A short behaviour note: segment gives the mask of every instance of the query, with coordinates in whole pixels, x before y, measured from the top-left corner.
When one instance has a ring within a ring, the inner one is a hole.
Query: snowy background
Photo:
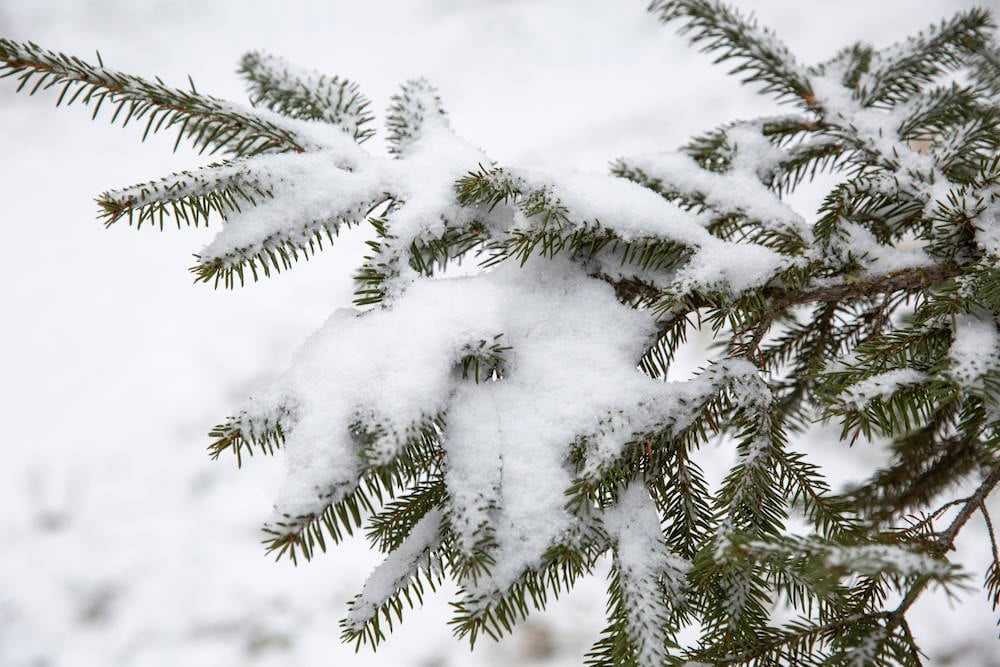
[[[449,636],[447,590],[413,613],[377,655],[339,644],[338,620],[377,558],[360,539],[299,568],[264,557],[259,531],[282,475],[280,463],[256,457],[239,472],[228,458],[211,463],[205,433],[257,386],[281,372],[297,346],[336,307],[347,304],[362,237],[346,236],[336,248],[274,279],[229,293],[190,283],[191,254],[209,239],[205,230],[101,229],[92,199],[100,192],[205,162],[185,150],[171,155],[172,136],[136,142],[138,131],[93,123],[82,109],[53,110],[54,96],[20,97],[7,80],[0,85],[0,419],[0,665],[152,665],[576,665],[602,627],[605,583],[600,574],[525,624],[505,644],[482,643],[475,653]],[[0,34],[90,58],[97,47],[109,66],[182,84],[191,72],[200,90],[245,100],[234,65],[243,51],[263,47],[299,63],[358,80],[381,112],[399,81],[424,74],[439,87],[455,130],[502,163],[604,169],[614,156],[675,147],[696,131],[773,109],[645,13],[643,0],[343,0],[285,2],[203,0],[0,0]],[[854,0],[831,3],[744,0],[737,3],[773,27],[805,62],[823,59],[854,39],[886,45],[969,3],[959,0]],[[964,600],[927,596],[914,609],[913,627],[935,664],[1000,665],[996,626],[976,576]],[[970,566],[981,573],[986,553],[982,526],[971,523],[960,541]],[[841,449],[813,442],[814,455],[823,462],[846,460]],[[874,453],[854,451],[855,466],[868,465]]]

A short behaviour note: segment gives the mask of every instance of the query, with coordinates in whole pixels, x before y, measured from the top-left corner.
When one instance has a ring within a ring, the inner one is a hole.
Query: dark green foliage
[[[867,106],[879,104],[891,104],[906,101],[941,74],[964,65],[969,55],[982,52],[989,37],[989,29],[993,27],[992,17],[985,9],[975,8],[943,22],[908,40],[895,52],[879,58],[873,64],[870,60],[866,80],[858,86],[860,100]]]
[[[48,51],[33,44],[22,44],[0,38],[1,76],[18,78],[18,90],[27,89],[30,94],[55,88],[60,92],[56,104],[70,105],[79,100],[81,104],[92,108],[95,119],[105,104],[113,110],[111,122],[121,122],[123,126],[133,121],[145,123],[143,138],[154,132],[176,130],[178,143],[187,139],[199,150],[244,156],[276,151],[304,151],[307,144],[294,131],[224,101],[198,93],[192,84],[189,91],[169,87],[158,80],[153,82],[88,63],[78,58]]]
[[[261,200],[271,196],[267,179],[253,172],[249,166],[241,166],[239,162],[216,163],[194,172],[187,171],[151,182],[137,185],[123,190],[104,193],[97,200],[105,225],[109,226],[126,217],[130,226],[134,224],[138,229],[145,223],[163,228],[165,219],[172,217],[179,229],[182,224],[189,226],[207,225],[212,213],[224,219],[230,214],[255,205]]]
[[[408,147],[424,130],[426,125],[441,121],[445,116],[444,108],[435,88],[423,79],[407,81],[400,93],[392,98],[392,103],[388,111],[386,122],[388,132],[387,137],[390,152],[398,156],[404,155]]]
[[[198,282],[211,283],[214,287],[223,286],[229,289],[246,284],[251,278],[255,282],[274,273],[289,269],[299,260],[308,259],[324,249],[324,243],[332,245],[342,228],[360,225],[379,202],[364,202],[327,218],[298,221],[298,228],[289,232],[277,232],[266,237],[249,247],[238,247],[223,256],[204,259],[196,254],[198,261],[190,270]]]
[[[591,258],[600,253],[606,253],[623,265],[630,265],[642,270],[663,270],[682,265],[690,256],[690,248],[673,241],[656,237],[649,237],[625,241],[611,229],[604,228],[599,220],[571,220],[571,213],[553,189],[544,187],[530,189],[522,182],[499,167],[488,170],[481,167],[457,182],[458,202],[464,206],[479,207],[491,211],[500,204],[516,206],[532,224],[527,228],[514,227],[508,231],[504,238],[487,244],[486,266],[511,259],[525,263],[533,254],[551,258],[564,253],[576,259]]]
[[[656,0],[650,4],[650,11],[657,13],[664,22],[679,21],[683,24],[682,32],[689,34],[691,41],[716,56],[716,62],[737,61],[731,72],[740,76],[744,82],[760,84],[762,93],[772,94],[779,99],[795,99],[811,106],[812,91],[803,68],[797,64],[788,50],[769,30],[758,27],[755,21],[746,19],[729,6],[716,0]]]
[[[416,558],[411,568],[413,574],[408,574],[409,580],[378,608],[369,621],[359,628],[353,627],[346,621],[342,621],[342,641],[354,644],[357,651],[363,645],[367,645],[374,649],[382,642],[386,640],[396,624],[402,623],[404,607],[412,609],[423,604],[423,598],[427,591],[434,592],[442,584],[446,574],[445,556],[432,549],[426,549]],[[356,603],[352,602],[352,610]]]
[[[328,538],[334,545],[354,533],[355,529],[362,527],[365,517],[376,514],[379,508],[392,512],[388,521],[396,521],[397,515],[409,517],[414,510],[411,496],[414,491],[440,482],[442,453],[437,439],[444,426],[443,415],[412,425],[405,433],[386,433],[379,428],[369,429],[360,418],[352,430],[359,447],[370,460],[370,466],[351,489],[333,489],[319,497],[314,512],[292,516],[285,513],[265,528],[267,550],[279,559],[286,555],[295,563],[300,556],[309,561],[318,550],[325,552]],[[391,543],[406,534],[388,535],[373,527],[369,534],[372,540]],[[387,457],[382,452],[386,443],[394,453]],[[399,496],[399,503],[388,504]],[[435,498],[439,503],[443,498],[439,496]],[[396,530],[405,530],[401,524]]]
[[[370,102],[360,91],[359,86],[354,82],[334,76],[328,76],[303,70],[274,56],[257,52],[252,52],[242,56],[239,71],[246,79],[252,103],[293,118],[326,122],[340,127],[360,143],[374,135],[374,130],[363,127],[374,119],[368,110]]]
[[[550,598],[555,599],[570,589],[580,577],[590,574],[608,545],[600,534],[586,536],[572,545],[553,547],[546,552],[538,570],[527,570],[511,587],[504,591],[500,600],[489,605],[480,599],[465,597],[453,606],[455,613],[450,623],[456,636],[468,639],[473,646],[481,634],[497,640],[509,634],[517,623],[527,618],[531,611],[544,609]],[[460,562],[456,561],[451,568],[456,579],[468,577],[470,564]],[[486,560],[471,566],[488,568],[490,563]]]
[[[979,85],[996,95],[1000,95],[1000,42],[994,36],[990,43],[986,44],[981,51],[974,54],[971,59],[973,63],[971,75],[973,80]]]
[[[279,420],[258,423],[251,427],[243,423],[243,416],[229,418],[222,424],[216,425],[209,433],[209,437],[214,439],[209,448],[209,452],[212,458],[216,459],[227,450],[231,450],[237,461],[238,466],[242,466],[242,457],[244,453],[253,457],[255,449],[261,453],[272,454],[280,447],[284,440],[284,434]]]

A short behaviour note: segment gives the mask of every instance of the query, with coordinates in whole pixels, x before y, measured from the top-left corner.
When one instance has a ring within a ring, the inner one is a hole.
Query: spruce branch
[[[139,228],[145,223],[157,226],[162,230],[166,219],[172,217],[179,229],[182,224],[196,227],[200,224],[206,224],[213,213],[224,220],[232,214],[254,206],[261,200],[272,196],[270,180],[263,174],[256,173],[251,164],[235,161],[212,164],[195,171],[184,171],[158,180],[104,193],[97,200],[105,226],[109,226],[127,217],[129,225]]]
[[[985,500],[1000,482],[1000,465],[996,465],[990,470],[971,495],[965,498],[957,514],[945,530],[936,536],[937,550],[942,553],[953,550],[955,541],[960,531],[978,510],[982,507]]]
[[[578,535],[571,536],[570,543],[552,545],[543,553],[537,568],[524,570],[512,585],[501,591],[480,592],[475,590],[460,590],[460,600],[453,604],[454,614],[449,622],[456,638],[468,638],[471,647],[483,634],[496,641],[513,631],[516,624],[527,618],[532,610],[544,610],[550,599],[557,599],[572,587],[579,578],[591,574],[601,556],[609,547],[607,536],[592,526],[583,528]],[[470,581],[475,588],[475,580],[459,575],[456,579]],[[452,569],[463,567],[453,560]],[[487,562],[482,564],[484,573],[491,563]]]
[[[783,293],[777,290],[770,310],[777,313],[793,306],[811,303],[833,302],[864,297],[874,294],[880,294],[896,292],[912,292],[929,288],[960,274],[962,270],[960,266],[935,265],[909,268],[882,275],[862,278],[830,286]]]
[[[519,177],[500,167],[486,168],[481,165],[478,170],[470,172],[455,183],[458,201],[462,206],[483,208],[487,213],[500,205],[515,206],[531,224],[512,228],[486,246],[487,258],[483,265],[489,266],[512,259],[524,264],[533,255],[553,258],[564,253],[576,258],[593,258],[601,254],[608,256],[612,262],[633,265],[644,271],[664,271],[680,266],[691,258],[693,249],[675,240],[654,236],[646,236],[625,240],[614,230],[603,226],[599,220],[579,219],[560,198],[556,186],[531,187]],[[634,288],[642,289],[641,284],[632,282]]]
[[[704,43],[701,50],[717,54],[716,63],[734,59],[737,63],[730,73],[738,75],[747,83],[760,83],[762,92],[773,95],[780,100],[795,100],[812,110],[819,109],[805,70],[770,30],[758,27],[755,21],[745,18],[733,8],[717,0],[654,0],[648,8],[664,22],[679,20],[683,23],[681,33],[689,33],[689,40],[695,44]]]
[[[96,118],[105,102],[114,109],[110,122],[120,121],[124,127],[131,121],[145,121],[144,137],[163,130],[177,130],[176,147],[183,140],[189,140],[197,150],[213,153],[220,151],[237,156],[286,151],[303,152],[310,145],[293,130],[231,103],[199,93],[193,88],[189,91],[170,87],[158,80],[150,81],[86,62],[79,58],[46,50],[33,43],[19,43],[0,37],[0,78],[17,76],[19,91],[31,85],[29,94],[53,88],[61,89],[56,105],[71,105],[78,100],[93,109],[92,117]]]
[[[300,68],[277,56],[256,51],[245,54],[240,61],[239,73],[246,79],[252,103],[278,113],[298,119],[325,122],[337,126],[360,143],[374,135],[374,129],[364,127],[374,119],[368,109],[370,102],[360,91],[358,84],[349,80]]]
[[[803,221],[789,209],[784,209],[780,199],[761,184],[755,196],[745,198],[751,201],[734,202],[728,194],[735,190],[749,191],[756,179],[744,173],[720,172],[695,173],[688,161],[665,156],[661,158],[650,157],[640,160],[624,158],[612,163],[612,173],[642,185],[689,210],[695,210],[712,218],[706,227],[712,234],[725,240],[756,243],[787,255],[801,255],[807,247],[808,230]],[[779,217],[777,210],[787,214]]]
[[[830,285],[792,289],[781,286],[765,287],[761,292],[760,302],[765,305],[743,328],[753,331],[748,341],[739,341],[736,347],[730,347],[734,354],[747,356],[756,361],[759,353],[758,347],[775,320],[791,308],[809,304],[839,303],[847,300],[868,298],[877,294],[912,293],[930,289],[963,272],[964,267],[943,264],[915,267],[881,275],[854,278]],[[693,295],[687,304],[673,308],[674,314],[662,322],[657,340],[639,362],[656,376],[664,372],[671,359],[660,350],[665,340],[676,341],[670,349],[676,349],[676,343],[682,341],[679,332],[694,312],[707,308],[716,308],[731,300],[705,295]],[[663,293],[646,288],[642,293],[647,302],[657,298],[664,299]],[[767,359],[780,353],[779,348],[769,348]],[[617,281],[611,280],[612,285],[619,285]]]
[[[693,138],[680,149],[706,170],[722,173],[732,168],[733,149],[730,135],[734,129],[754,129],[776,147],[794,146],[799,142],[808,144],[815,140],[819,135],[830,127],[827,123],[820,119],[799,115],[789,115],[763,118],[756,121],[735,121]]]
[[[953,549],[956,538],[969,519],[981,508],[986,498],[1000,482],[1000,464],[992,468],[970,496],[963,500],[958,512],[945,530],[935,534],[931,550],[941,557]],[[929,585],[936,580],[932,575],[923,575],[910,587],[898,605],[886,615],[884,625],[885,636],[889,635],[898,627],[906,623],[906,615]]]
[[[209,454],[214,461],[224,452],[230,449],[237,459],[237,466],[241,467],[243,453],[252,456],[255,450],[261,453],[271,455],[283,444],[285,438],[280,419],[276,420],[265,420],[262,424],[248,421],[245,413],[240,415],[228,417],[224,423],[215,426],[207,435],[214,440],[209,446]]]
[[[1000,96],[1000,42],[995,36],[992,40],[970,58],[970,73],[974,81],[980,86],[995,95]]]
[[[936,87],[908,101],[910,108],[906,118],[902,121],[897,130],[901,138],[907,141],[924,140],[933,141],[967,117],[989,111],[978,107],[982,102],[980,92],[972,88],[953,83],[949,85]]]
[[[442,582],[445,575],[445,564],[440,552],[440,524],[443,516],[439,510],[431,510],[414,525],[406,537],[371,574],[362,591],[349,605],[348,615],[341,623],[343,641],[355,643],[356,649],[365,643],[374,648],[386,638],[386,631],[392,632],[394,622],[402,622],[403,601],[411,608],[422,603],[426,585],[433,592]]]
[[[408,504],[405,500],[412,491],[427,486],[433,487],[441,478],[440,466],[443,454],[438,439],[444,423],[443,416],[439,415],[413,425],[403,433],[386,434],[379,429],[359,422],[352,427],[369,460],[360,477],[348,484],[335,484],[325,493],[320,493],[313,505],[313,510],[303,514],[291,514],[277,507],[278,516],[264,528],[266,550],[278,560],[286,556],[296,565],[300,556],[307,561],[314,557],[318,550],[325,553],[327,540],[334,544],[339,543],[363,526],[365,517],[398,512],[398,506],[391,503],[396,499]],[[387,437],[393,440],[393,454],[380,456],[378,441]],[[396,528],[406,532],[392,534],[377,532],[372,534],[386,540],[404,537],[410,532],[402,525]],[[423,515],[442,505],[445,498],[444,494],[432,497],[433,506],[425,506]]]
[[[803,141],[787,149],[787,156],[779,165],[779,169],[771,185],[778,195],[790,194],[803,182],[814,180],[819,174],[834,171],[845,162],[845,143],[832,137],[808,141]]]
[[[447,491],[443,479],[437,478],[429,482],[419,484],[410,491],[388,503],[369,520],[366,535],[371,543],[384,553],[390,552],[398,547],[416,524],[420,520],[434,508],[444,506],[447,501]]]
[[[222,286],[228,289],[244,285],[251,279],[255,282],[274,273],[290,269],[298,260],[307,260],[325,248],[324,244],[332,245],[342,229],[361,225],[373,211],[391,199],[390,195],[384,194],[379,198],[372,197],[370,193],[362,192],[344,209],[317,219],[304,218],[291,220],[276,231],[265,227],[263,236],[241,236],[236,243],[227,243],[228,239],[221,237],[195,257],[199,260],[190,270],[197,282],[211,283],[215,288]]]
[[[858,90],[858,98],[867,106],[898,103],[906,99],[943,72],[960,67],[971,54],[983,52],[990,31],[995,27],[989,12],[982,8],[976,7],[968,11],[959,13],[938,25],[876,55],[870,71],[863,77]]]
[[[392,103],[387,113],[386,124],[388,132],[387,139],[390,153],[401,157],[406,155],[410,147],[426,132],[437,126],[447,127],[447,119],[442,102],[435,88],[426,79],[415,79],[404,84],[400,92],[392,98]]]
[[[992,518],[983,499],[980,505],[980,511],[986,524],[990,543],[992,560],[987,570],[984,582],[994,613],[1000,605],[1000,546],[998,546],[997,537]]]
[[[932,421],[928,426],[898,439],[902,444],[893,447],[899,452],[890,465],[877,471],[865,484],[851,490],[846,498],[851,506],[873,523],[882,524],[904,513],[929,504],[942,493],[970,475],[977,467],[977,442],[973,434],[943,438],[937,435],[938,426]],[[919,456],[922,451],[927,458]]]

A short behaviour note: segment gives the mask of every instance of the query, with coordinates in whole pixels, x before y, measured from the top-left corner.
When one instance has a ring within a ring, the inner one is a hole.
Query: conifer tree
[[[364,145],[375,134],[369,101],[352,81],[299,68],[271,54],[248,53],[240,63],[251,107],[127,74],[36,46],[0,39],[2,73],[30,94],[46,91],[148,134],[167,132],[218,159],[207,166],[105,193],[97,199],[104,224],[195,226],[222,223],[191,269],[197,282],[233,289],[291,268],[333,242],[341,228],[366,226],[372,239],[356,274],[355,308],[339,310],[301,349],[288,371],[211,430],[210,455],[242,457],[283,450],[289,473],[265,530],[267,550],[280,558],[308,560],[359,530],[386,556],[346,611],[343,640],[373,647],[445,577],[459,585],[451,627],[460,638],[500,637],[610,557],[607,626],[586,659],[591,665],[732,664],[921,664],[920,638],[912,635],[906,613],[926,590],[982,578],[992,607],[1000,606],[1000,558],[994,537],[988,572],[967,572],[949,557],[958,533],[977,514],[992,528],[986,500],[1000,481],[1000,51],[989,12],[964,11],[888,49],[855,43],[819,65],[805,66],[769,31],[719,0],[654,0],[648,9],[786,109],[779,115],[728,124],[691,139],[681,150],[621,158],[607,175],[537,171],[499,164],[452,132],[441,98],[424,79],[405,83],[385,113],[387,156]],[[797,445],[817,420],[838,425],[843,448],[865,442],[889,449],[889,463],[846,490],[833,490]],[[674,357],[692,329],[709,329],[716,343],[700,371],[688,381],[666,379]],[[821,173],[833,184],[815,215],[795,212],[786,196]],[[710,484],[697,460],[710,441],[735,449],[735,462],[720,484]],[[480,263],[473,275],[448,276],[446,267],[463,259]],[[677,634],[691,626],[699,639],[682,644]]]

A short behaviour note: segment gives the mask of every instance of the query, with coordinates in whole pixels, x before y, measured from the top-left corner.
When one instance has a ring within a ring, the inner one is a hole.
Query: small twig
[[[745,344],[734,345],[737,349],[741,347],[745,357],[763,370],[766,370],[765,366],[766,361],[760,349],[760,345],[764,337],[769,330],[773,321],[773,314],[770,311],[753,326],[753,333],[748,342]]]
[[[991,517],[985,504],[985,499],[980,499],[980,511],[987,526],[992,551],[993,559],[998,569],[1000,569],[1000,549],[998,546],[996,535]]]
[[[944,551],[954,549],[954,542],[959,532],[973,515],[984,503],[985,499],[1000,481],[1000,463],[992,469],[990,473],[965,503],[959,513],[938,540]]]
[[[901,627],[908,641],[908,645],[910,657],[913,659],[915,665],[923,665],[919,648],[917,647],[917,643],[908,623],[904,618],[901,622]]]
[[[953,549],[955,540],[958,534],[972,516],[984,503],[985,499],[1000,481],[1000,464],[997,464],[972,495],[965,499],[961,509],[946,530],[938,536],[936,543],[937,550],[941,555]],[[885,628],[888,635],[898,624],[905,622],[905,615],[923,592],[932,579],[931,575],[922,575],[909,590],[895,610],[890,613]]]

